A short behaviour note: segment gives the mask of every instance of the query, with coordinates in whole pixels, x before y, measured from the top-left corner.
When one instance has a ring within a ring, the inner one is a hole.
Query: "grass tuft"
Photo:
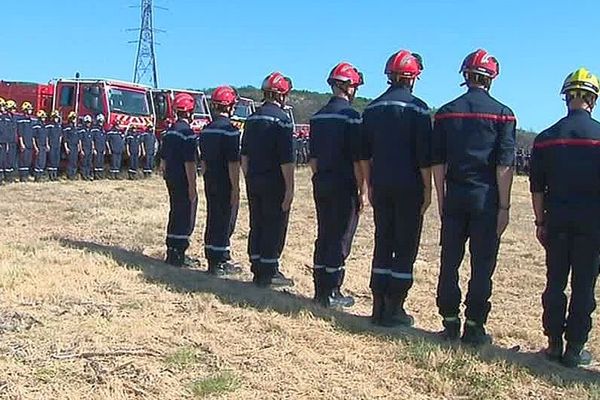
[[[232,392],[236,390],[240,387],[240,382],[234,374],[228,371],[225,371],[213,376],[197,380],[192,383],[190,389],[195,398],[201,398],[215,394],[222,394]]]

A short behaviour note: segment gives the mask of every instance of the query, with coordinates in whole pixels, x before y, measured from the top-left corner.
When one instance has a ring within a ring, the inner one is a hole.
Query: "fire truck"
[[[206,95],[202,91],[174,89],[152,89],[152,99],[155,106],[157,124],[156,125],[156,133],[163,132],[168,129],[171,124],[176,120],[176,115],[173,104],[175,96],[180,93],[188,93],[196,99],[196,104],[195,109],[192,115],[191,127],[197,135],[207,124],[209,124],[212,120]]]
[[[155,124],[152,100],[148,87],[134,83],[103,79],[59,79],[54,82],[53,108],[59,111],[62,118],[65,122],[68,115],[72,110],[80,117],[86,115],[95,116],[102,113],[106,118],[105,129],[116,125],[121,129],[133,128],[144,129],[149,122]]]
[[[50,83],[46,84],[42,84],[27,82],[14,82],[0,81],[0,97],[6,100],[14,100],[17,104],[20,107],[23,102],[27,101],[31,103],[35,110],[41,110],[50,111],[52,107],[52,102],[54,91],[54,86]]]
[[[233,114],[231,118],[232,124],[241,131],[243,131],[246,119],[256,111],[256,105],[255,101],[249,98],[240,97],[234,109]]]

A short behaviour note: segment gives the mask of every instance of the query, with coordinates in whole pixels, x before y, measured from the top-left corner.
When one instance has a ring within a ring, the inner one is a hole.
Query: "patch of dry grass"
[[[371,303],[368,285],[373,229],[370,209],[363,215],[347,271],[346,289],[358,299],[350,313],[324,310],[312,304],[311,254],[315,231],[315,218],[307,170],[299,170],[296,198],[283,263],[284,269],[298,284],[287,293],[253,288],[248,271],[236,280],[218,280],[199,270],[177,270],[162,263],[167,200],[163,182],[158,178],[133,183],[121,181],[15,185],[1,188],[0,270],[0,397],[11,399],[180,399],[184,398],[279,399],[577,399],[600,398],[597,370],[568,370],[545,361],[537,352],[545,343],[541,328],[540,296],[545,282],[544,254],[535,241],[526,180],[518,178],[513,195],[512,222],[502,244],[489,327],[498,345],[476,352],[440,344],[431,333],[441,328],[435,305],[439,249],[439,224],[435,209],[428,212],[416,272],[416,281],[408,300],[408,309],[416,316],[417,328],[409,330],[373,329],[367,321]],[[244,261],[248,224],[244,198],[233,245],[235,258]],[[193,251],[201,255],[204,210],[200,210]],[[598,330],[591,332],[590,349],[600,356]],[[468,278],[468,267],[463,266],[463,284]],[[520,345],[520,353],[510,349]]]

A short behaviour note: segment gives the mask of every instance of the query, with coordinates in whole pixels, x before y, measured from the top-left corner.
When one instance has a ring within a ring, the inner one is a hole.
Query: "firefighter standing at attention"
[[[105,122],[105,118],[103,114],[98,114],[95,119],[95,124],[91,130],[93,136],[94,148],[94,158],[93,162],[94,168],[94,179],[104,179],[105,175],[104,168],[107,137],[104,127]]]
[[[49,149],[48,130],[46,127],[47,123],[47,113],[43,110],[39,110],[36,115],[38,121],[33,125],[34,137],[34,149],[36,155],[34,165],[34,176],[35,182],[41,182],[45,174],[46,170],[47,157]]]
[[[177,115],[177,120],[163,136],[160,153],[161,169],[168,189],[170,209],[167,230],[166,243],[167,249],[166,262],[171,265],[181,267],[186,261],[185,253],[190,244],[190,239],[195,226],[197,203],[196,168],[196,136],[190,126],[191,115],[195,107],[195,100],[190,94],[180,93],[175,96],[174,105]]]
[[[427,104],[412,94],[414,85],[423,69],[422,60],[418,54],[401,49],[389,58],[384,69],[390,88],[368,105],[363,115],[363,129],[366,157],[369,161],[363,162],[363,169],[369,183],[369,194],[374,211],[375,227],[375,245],[370,286],[373,294],[373,304],[372,323],[386,327],[401,326],[413,326],[414,318],[406,313],[404,304],[414,280],[413,271],[420,240],[423,216],[431,202],[431,120]]]
[[[124,135],[119,128],[117,120],[115,120],[111,129],[107,133],[107,151],[111,159],[109,173],[109,179],[116,180],[120,178],[123,154],[125,147],[125,139]]]
[[[246,181],[249,206],[250,229],[248,250],[254,282],[258,287],[277,286],[290,286],[294,284],[292,280],[285,277],[280,270],[280,257],[285,244],[290,210],[294,194],[294,165],[293,124],[284,109],[292,87],[292,81],[277,71],[266,77],[261,86],[264,98],[264,104],[246,120],[241,150],[242,160],[242,167]]]
[[[79,156],[81,146],[79,138],[79,134],[76,126],[77,114],[72,110],[68,115],[67,119],[67,123],[63,130],[64,137],[63,144],[66,156],[67,156],[67,178],[74,181],[77,177],[78,156]]]
[[[83,179],[87,181],[93,181],[93,176],[92,172],[93,166],[94,137],[92,130],[92,115],[85,115],[83,119],[83,126],[78,131],[80,143],[81,160],[80,163],[80,173]]]
[[[13,100],[8,100],[6,103],[6,112],[3,119],[3,129],[8,141],[8,149],[7,156],[5,160],[5,170],[6,180],[9,182],[15,182],[15,172],[18,167],[18,158],[17,156],[19,151],[18,144],[18,132],[17,123],[18,117],[16,113],[17,107],[17,103]]]
[[[333,95],[327,104],[311,117],[310,124],[310,164],[313,175],[313,193],[317,214],[317,238],[315,243],[313,277],[315,289],[314,301],[326,307],[351,307],[355,300],[350,296],[344,296],[341,291],[345,273],[345,262],[350,253],[352,243],[357,226],[359,213],[363,205],[363,195],[367,194],[360,163],[362,153],[361,126],[361,116],[351,105],[355,97],[359,86],[364,83],[362,74],[351,63],[341,62],[332,69],[327,80],[332,89]]]
[[[499,64],[495,57],[480,49],[470,54],[464,59],[460,72],[468,89],[466,93],[440,108],[435,116],[432,152],[433,171],[438,198],[438,206],[442,222],[441,245],[441,266],[437,294],[437,304],[443,320],[444,329],[443,336],[449,340],[459,339],[461,325],[459,310],[461,299],[458,272],[465,253],[465,243],[468,238],[471,257],[471,276],[466,297],[465,325],[462,339],[464,343],[476,346],[491,343],[491,337],[486,333],[485,326],[491,307],[489,300],[492,292],[492,278],[496,265],[500,239],[508,224],[516,138],[516,118],[509,108],[493,98],[489,93],[492,82],[499,74]]]
[[[219,86],[211,95],[211,104],[215,120],[204,128],[199,138],[201,151],[201,172],[204,178],[204,186],[207,205],[207,213],[206,228],[204,237],[205,255],[208,262],[208,273],[220,276],[241,272],[240,268],[231,263],[230,239],[235,227],[239,205],[240,145],[240,131],[231,124],[230,118],[238,98],[237,92],[229,86]]]
[[[33,126],[38,122],[33,115],[33,106],[28,100],[22,103],[21,109],[22,114],[17,117],[18,142],[19,154],[18,165],[20,182],[26,182],[29,178],[33,162],[34,148],[34,135]]]
[[[61,145],[63,138],[63,130],[61,122],[60,113],[55,109],[51,114],[50,122],[45,127],[47,132],[48,138],[49,149],[47,163],[48,176],[51,181],[57,181],[58,177],[61,151]]]
[[[600,123],[590,117],[600,93],[600,83],[597,77],[582,67],[569,75],[564,82],[561,92],[565,97],[568,115],[536,137],[531,160],[530,183],[537,230],[536,236],[546,250],[547,284],[542,297],[543,309],[543,329],[550,342],[545,354],[552,360],[561,361],[567,367],[591,364],[591,355],[584,347],[592,326],[591,314],[595,309],[595,286],[600,266]],[[571,279],[571,295],[567,314],[567,298],[564,293],[570,273]],[[563,334],[567,343],[565,351],[563,341]]]

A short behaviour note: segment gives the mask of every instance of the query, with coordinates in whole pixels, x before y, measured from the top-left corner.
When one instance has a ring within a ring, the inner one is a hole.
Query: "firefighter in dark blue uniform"
[[[80,142],[81,159],[80,162],[80,173],[83,179],[87,181],[93,181],[93,176],[92,172],[93,166],[94,136],[92,130],[92,118],[90,114],[83,117],[83,126],[78,131]]]
[[[4,98],[0,98],[0,185],[3,185],[5,182],[5,167],[6,159],[8,151],[8,140],[5,127],[6,109],[6,102]]]
[[[37,122],[33,115],[33,107],[31,103],[26,101],[21,105],[22,114],[18,116],[16,120],[17,124],[19,156],[18,160],[19,176],[20,182],[26,182],[29,178],[33,162],[34,146],[34,137],[33,127]]]
[[[190,126],[189,122],[195,106],[195,99],[187,93],[180,93],[175,96],[174,105],[178,119],[163,136],[160,153],[160,168],[165,179],[169,195],[170,208],[166,240],[167,251],[166,263],[176,266],[183,266],[186,261],[185,252],[190,244],[190,239],[195,226],[197,204],[196,169],[196,136]]]
[[[310,119],[310,164],[313,175],[313,194],[317,212],[318,234],[315,242],[313,276],[315,291],[314,301],[326,307],[351,307],[354,303],[354,298],[341,294],[341,288],[345,273],[345,262],[350,252],[353,239],[357,228],[359,212],[362,208],[366,187],[360,165],[361,155],[361,116],[351,105],[359,86],[364,83],[362,74],[351,64],[344,62],[333,67],[327,81],[333,92],[333,98]]]
[[[462,339],[464,343],[476,346],[491,343],[491,336],[486,334],[485,327],[491,306],[489,301],[492,291],[492,278],[496,265],[500,239],[508,224],[516,138],[516,118],[510,109],[493,98],[489,92],[492,81],[499,74],[499,64],[495,58],[483,50],[478,50],[466,56],[460,71],[463,75],[468,92],[439,109],[435,116],[432,152],[433,171],[438,197],[438,205],[442,221],[441,246],[441,266],[437,294],[437,303],[445,329],[442,333],[447,340],[456,340],[460,335],[460,323],[459,310],[461,295],[458,278],[458,270],[464,256],[466,239],[469,239],[471,258],[471,277],[466,298],[465,324]]]
[[[34,137],[34,149],[36,155],[34,165],[34,178],[36,182],[41,182],[44,177],[46,170],[47,156],[49,149],[48,134],[48,130],[46,129],[47,115],[44,110],[39,110],[36,115],[38,121],[33,125]]]
[[[147,123],[145,131],[142,133],[141,137],[142,153],[144,154],[144,158],[143,173],[144,177],[151,177],[154,169],[154,163],[156,144],[156,137],[154,127],[151,121]]]
[[[363,162],[364,175],[368,179],[370,198],[374,211],[375,226],[375,245],[370,285],[373,295],[373,307],[372,320],[374,324],[391,327],[399,325],[410,326],[414,323],[414,318],[405,312],[404,304],[414,280],[413,269],[419,246],[423,216],[431,201],[431,120],[428,107],[424,102],[412,94],[414,84],[423,69],[421,56],[402,49],[388,59],[384,72],[388,76],[389,89],[368,105],[363,115],[363,133],[365,141],[365,156],[369,161]]]
[[[245,174],[249,205],[250,229],[248,250],[255,284],[261,287],[293,285],[293,281],[285,277],[279,270],[280,258],[285,242],[290,210],[294,192],[294,171],[293,126],[288,116],[283,110],[292,87],[291,80],[278,72],[270,74],[263,82],[262,89],[264,96],[264,105],[246,120],[242,144],[242,168]]]
[[[135,127],[130,127],[127,134],[125,138],[126,150],[127,155],[129,160],[128,177],[131,181],[137,179],[138,175],[140,152],[140,134]]]
[[[536,219],[537,237],[546,250],[547,282],[542,298],[544,334],[550,339],[546,354],[551,360],[560,360],[566,366],[588,365],[591,361],[591,355],[584,347],[592,326],[591,314],[595,309],[595,286],[600,266],[600,123],[591,118],[591,113],[596,104],[600,90],[600,83],[598,78],[582,67],[569,75],[564,82],[561,93],[565,98],[569,114],[536,137],[533,148],[530,179],[534,211]],[[567,316],[567,298],[564,293],[570,273],[571,277],[571,294]],[[567,342],[566,350],[563,355],[563,335]]]
[[[94,158],[93,162],[94,168],[94,172],[93,176],[95,180],[104,179],[105,175],[104,169],[107,137],[104,127],[105,119],[104,114],[98,114],[96,117],[96,124],[92,127],[91,132],[93,136],[94,154]]]
[[[208,262],[208,269],[209,273],[220,276],[241,272],[241,270],[230,262],[230,238],[234,230],[237,218],[239,203],[240,142],[240,131],[231,124],[230,118],[238,97],[236,91],[228,86],[220,86],[212,93],[211,103],[215,120],[205,127],[200,135],[201,161],[207,207],[207,218],[204,238],[205,256]]]
[[[119,179],[121,170],[123,153],[125,150],[125,139],[124,135],[119,128],[117,122],[115,121],[111,129],[107,133],[107,142],[106,142],[108,154],[110,155],[111,161],[110,160],[109,178],[114,180]]]
[[[61,151],[61,145],[63,137],[63,131],[61,122],[60,113],[56,110],[51,113],[51,120],[45,127],[47,132],[49,148],[48,155],[47,164],[48,176],[51,181],[57,181],[59,171]]]
[[[74,111],[71,111],[68,116],[66,125],[63,129],[63,143],[64,149],[67,159],[67,178],[74,181],[77,177],[78,160],[81,149],[79,134],[76,124],[77,117]]]
[[[15,174],[18,167],[18,140],[17,117],[16,112],[17,106],[16,102],[12,100],[8,100],[6,103],[6,113],[4,117],[4,128],[7,139],[7,155],[5,161],[5,177],[8,182],[14,182],[15,178]]]

